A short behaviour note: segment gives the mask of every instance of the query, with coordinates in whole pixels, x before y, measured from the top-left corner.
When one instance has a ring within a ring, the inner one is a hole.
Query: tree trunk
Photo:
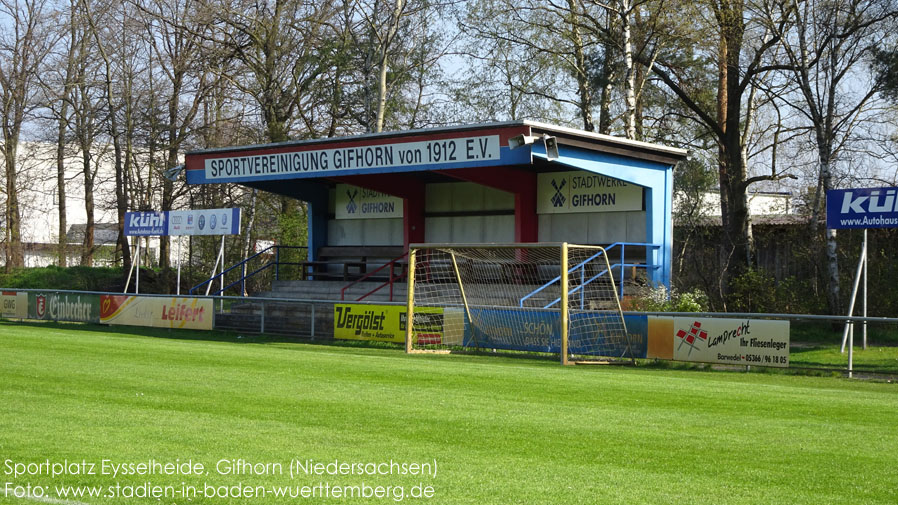
[[[723,245],[727,257],[721,277],[721,295],[727,296],[732,279],[744,273],[748,266],[748,238],[747,171],[742,157],[741,102],[742,91],[740,57],[743,43],[744,23],[741,5],[724,3],[718,12],[721,35],[719,50],[718,123],[722,131],[719,137],[719,172],[723,229]]]
[[[593,91],[589,76],[588,69],[582,36],[578,19],[580,15],[579,10],[579,3],[572,0],[568,0],[568,7],[572,14],[571,29],[571,38],[574,46],[575,74],[578,88],[577,92],[579,101],[579,109],[585,131],[595,131],[595,124],[592,116],[593,100]]]
[[[636,138],[636,101],[635,78],[631,34],[631,23],[632,5],[631,0],[624,0],[620,2],[621,9],[620,13],[622,24],[622,33],[624,52],[625,71],[626,119],[626,138],[633,140]]]
[[[63,99],[58,126],[57,139],[57,182],[58,237],[57,252],[57,257],[58,265],[63,268],[67,266],[67,235],[66,187],[65,180],[65,136],[67,128],[66,113],[67,115],[67,99]]]
[[[827,299],[831,315],[843,313],[841,302],[840,283],[839,264],[837,250],[837,230],[828,228],[825,232],[826,275],[827,279]],[[824,200],[824,206],[826,192],[832,188],[832,175],[830,158],[828,154],[830,151],[825,142],[819,142],[820,170],[822,186],[821,190]],[[816,230],[816,221],[813,225]]]
[[[17,186],[16,157],[18,138],[11,136],[7,136],[4,152],[4,159],[6,167],[6,229],[7,250],[6,265],[6,273],[10,272],[12,269],[24,267],[24,252],[21,240],[21,215],[19,206]]]
[[[611,103],[613,88],[613,82],[615,78],[612,62],[613,60],[613,45],[609,43],[605,43],[603,48],[604,50],[604,56],[599,81],[604,83],[600,92],[599,105],[599,118],[598,133],[609,135],[612,121],[611,114]]]
[[[91,161],[90,146],[82,147],[85,208],[87,222],[86,222],[82,246],[81,266],[93,266],[95,223],[94,202],[94,178],[91,165]]]
[[[89,8],[86,8],[84,14],[89,27],[91,37],[103,61],[103,82],[106,103],[109,114],[109,132],[113,142],[115,169],[116,201],[116,207],[118,223],[117,249],[121,251],[123,271],[126,272],[130,270],[132,261],[129,244],[124,234],[125,214],[128,208],[127,174],[126,167],[124,167],[120,133],[115,106],[113,100],[117,94],[113,88],[113,73],[110,58],[104,46],[91,12]]]
[[[388,56],[392,41],[398,30],[402,15],[405,0],[395,0],[395,6],[390,21],[387,32],[381,40],[379,50],[379,55],[378,96],[378,100],[376,114],[376,122],[374,131],[379,132],[383,131],[385,119],[387,95],[387,79],[389,60]]]

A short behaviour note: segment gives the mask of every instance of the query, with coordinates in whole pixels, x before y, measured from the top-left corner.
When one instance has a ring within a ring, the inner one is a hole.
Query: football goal
[[[559,354],[562,363],[615,359],[632,359],[633,355],[611,267],[604,249],[597,246],[537,243],[533,244],[421,244],[410,247],[407,318],[406,345],[407,352],[446,352],[471,349],[504,350]]]

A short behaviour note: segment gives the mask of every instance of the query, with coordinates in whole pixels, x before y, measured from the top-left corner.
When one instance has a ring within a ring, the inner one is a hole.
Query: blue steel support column
[[[659,180],[657,184],[646,188],[646,208],[647,232],[646,242],[660,245],[660,248],[647,248],[646,257],[652,266],[662,267],[649,269],[649,278],[654,285],[662,284],[670,289],[670,283],[672,255],[672,209],[671,205],[673,188],[671,171],[665,171],[657,174]]]
[[[308,247],[308,257],[309,261],[315,261],[317,258],[317,252],[320,247],[327,246],[328,242],[327,222],[328,220],[328,204],[329,192],[327,187],[321,184],[307,183],[301,186],[297,191],[297,198],[306,202],[308,206],[307,218],[308,220],[308,237],[307,241]]]
[[[308,207],[307,217],[308,221],[308,261],[314,261],[317,256],[317,252],[319,248],[328,244],[328,236],[327,229],[329,186],[321,183],[308,181],[262,181],[246,185],[262,190],[298,199],[307,203]]]
[[[664,215],[666,216],[664,234],[662,264],[669,266],[665,269],[661,269],[662,277],[661,282],[670,289],[671,284],[672,250],[673,228],[672,214],[673,192],[673,166],[670,169],[665,171],[665,178],[666,190],[665,201],[666,205]]]
[[[646,259],[650,264],[661,268],[649,268],[649,278],[652,283],[670,288],[672,259],[672,219],[673,165],[657,162],[632,159],[617,155],[594,152],[567,146],[559,146],[560,156],[554,163],[603,175],[643,187],[646,192],[646,235],[645,242],[658,244],[661,248],[648,248]],[[533,156],[545,159],[545,154],[538,142],[533,148]]]

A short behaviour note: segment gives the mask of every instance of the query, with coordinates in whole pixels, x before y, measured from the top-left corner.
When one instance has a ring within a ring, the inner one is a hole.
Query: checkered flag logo
[[[676,336],[680,339],[680,343],[677,349],[679,350],[686,344],[689,348],[688,354],[689,356],[694,349],[697,349],[696,344],[697,341],[707,342],[708,337],[707,332],[701,329],[701,323],[695,320],[688,332],[681,329],[677,331]]]

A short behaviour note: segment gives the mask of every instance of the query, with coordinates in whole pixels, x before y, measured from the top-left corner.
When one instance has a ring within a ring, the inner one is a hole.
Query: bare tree
[[[643,55],[636,59],[648,68],[671,90],[690,111],[695,119],[712,135],[717,144],[718,172],[723,230],[723,242],[726,258],[720,287],[723,295],[727,292],[730,279],[749,267],[749,218],[747,192],[751,185],[764,181],[777,181],[792,174],[777,172],[749,176],[743,151],[747,140],[743,126],[746,116],[746,103],[751,86],[770,74],[771,69],[786,68],[781,63],[765,59],[780,41],[778,31],[767,37],[762,36],[769,21],[764,15],[765,5],[741,0],[712,0],[706,3],[692,4],[692,12],[685,12],[687,30],[679,37],[680,45],[662,53],[652,62]],[[717,92],[715,102],[707,101],[706,87],[696,87],[695,78],[705,79],[712,71],[716,71]],[[784,24],[789,21],[780,17],[773,24]],[[714,34],[715,44],[709,44],[709,34]],[[694,73],[697,68],[703,68],[703,74]],[[713,62],[713,69],[704,62]]]
[[[598,72],[611,71],[613,65],[606,65],[611,54],[602,50],[602,42],[587,25],[585,19],[607,20],[603,10],[585,5],[579,0],[568,0],[564,2],[543,2],[527,0],[480,0],[469,3],[462,28],[472,40],[467,53],[484,69],[472,75],[473,79],[492,86],[507,96],[502,102],[509,104],[507,115],[513,118],[531,117],[560,120],[568,113],[575,113],[582,127],[589,131],[595,130],[594,110],[597,104],[596,85],[601,85],[603,94],[610,75],[597,76]],[[599,124],[607,117],[601,116]]]
[[[124,234],[125,214],[129,208],[128,194],[129,176],[133,159],[132,139],[134,126],[130,115],[132,73],[128,67],[120,65],[110,47],[128,38],[121,12],[118,14],[119,24],[108,22],[103,24],[104,29],[114,32],[111,37],[99,27],[96,19],[100,16],[109,21],[116,20],[116,14],[113,9],[119,5],[116,1],[105,4],[88,0],[80,0],[81,14],[84,18],[86,30],[84,38],[92,41],[101,61],[101,75],[102,99],[106,114],[105,125],[113,143],[115,179],[115,195],[118,224],[117,250],[121,253],[123,267],[126,272],[130,269],[132,260],[128,243]],[[123,120],[118,115],[124,109]],[[121,51],[121,58],[125,58],[125,52]]]
[[[67,197],[66,160],[68,149],[71,120],[71,96],[74,85],[75,63],[78,44],[78,37],[76,13],[77,0],[70,0],[70,5],[59,13],[61,23],[58,27],[61,45],[51,59],[51,66],[48,77],[41,79],[43,90],[43,104],[49,112],[55,124],[56,201],[58,217],[57,226],[57,264],[62,267],[67,266]]]
[[[898,14],[898,6],[889,1],[849,0],[791,1],[775,4],[776,11],[771,11],[770,28],[776,30],[789,64],[783,75],[796,87],[800,100],[785,100],[810,124],[817,153],[817,178],[811,206],[811,228],[817,229],[820,209],[824,207],[826,191],[835,188],[834,169],[845,146],[849,145],[859,126],[871,119],[871,104],[879,90],[878,81],[862,75],[877,49],[882,46],[895,27],[894,20]],[[835,230],[826,230],[827,298],[831,313],[841,313],[839,268]],[[774,19],[790,19],[790,24],[776,23]]]
[[[179,163],[179,153],[196,126],[194,122],[210,88],[209,84],[213,77],[203,43],[202,35],[208,36],[210,15],[201,11],[201,3],[194,0],[135,0],[144,29],[152,60],[158,63],[150,68],[149,73],[157,69],[165,83],[157,89],[162,102],[160,109],[165,114],[159,126],[163,137],[162,146],[165,152],[163,170],[174,169]],[[176,197],[174,181],[162,176],[161,211],[171,210]],[[168,240],[162,240],[160,246],[160,265],[167,267],[170,263],[170,249]]]
[[[1,0],[0,5],[0,16],[7,19],[0,27],[0,131],[2,135],[2,151],[5,179],[6,271],[24,266],[24,252],[22,243],[21,216],[17,185],[17,152],[23,126],[29,113],[38,103],[34,96],[38,91],[37,80],[41,67],[53,44],[54,35],[50,27],[51,18],[45,10],[45,0]]]

